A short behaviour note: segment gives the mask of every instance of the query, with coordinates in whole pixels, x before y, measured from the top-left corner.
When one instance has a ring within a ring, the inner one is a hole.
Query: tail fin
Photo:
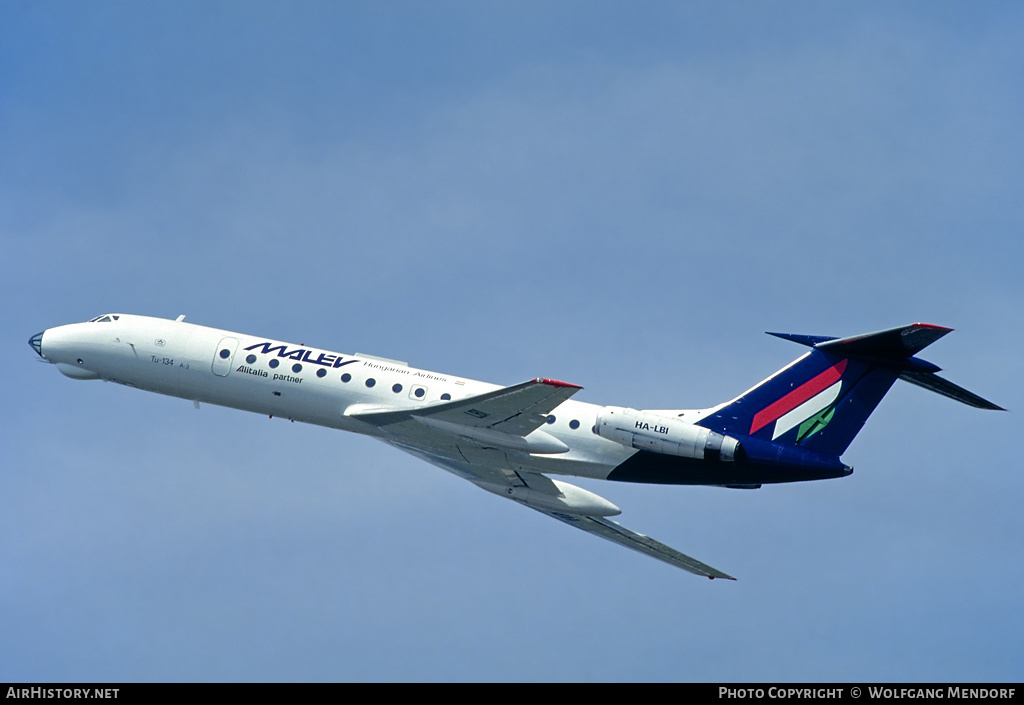
[[[951,329],[928,324],[915,324],[854,337],[842,338],[775,333],[769,334],[811,347],[811,351],[731,402],[715,409],[697,423],[725,435],[744,435],[768,441],[800,446],[816,452],[837,456],[843,453],[896,379],[902,379],[978,408],[1003,410],[998,406],[936,375],[940,368],[913,355],[948,333]]]

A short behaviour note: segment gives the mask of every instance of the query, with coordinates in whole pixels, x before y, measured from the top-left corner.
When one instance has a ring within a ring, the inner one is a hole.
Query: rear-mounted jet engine
[[[703,460],[732,462],[745,459],[745,454],[742,445],[735,439],[674,418],[628,408],[606,406],[597,415],[596,432],[599,436],[639,450]]]

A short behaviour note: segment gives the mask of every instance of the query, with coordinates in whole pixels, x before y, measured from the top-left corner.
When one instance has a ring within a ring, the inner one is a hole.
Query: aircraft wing
[[[430,446],[446,443],[442,438],[487,448],[498,448],[531,454],[556,454],[568,452],[570,447],[539,428],[546,423],[548,413],[578,391],[582,387],[549,379],[537,378],[530,381],[453,401],[430,405],[393,409],[366,408],[358,405],[345,410],[349,417],[375,426],[394,436],[410,440],[418,437],[420,443]]]
[[[735,581],[733,577],[700,562],[695,558],[642,534],[633,531],[602,516],[581,516],[551,511],[537,507],[529,507],[568,525],[645,554],[690,573],[712,579],[721,578]]]
[[[483,489],[507,498],[587,532],[701,576],[734,580],[730,576],[646,536],[628,529],[605,517],[621,513],[612,503],[586,490],[549,477],[520,464],[521,454],[557,454],[570,450],[563,443],[539,430],[552,410],[577,392],[582,387],[549,379],[537,378],[520,384],[445,403],[395,410],[356,407],[345,411],[349,417],[381,428],[389,435],[382,440],[472,482]]]
[[[491,492],[514,500],[521,504],[569,525],[652,557],[699,576],[736,580],[731,576],[647,536],[630,530],[606,518],[607,514],[619,514],[617,507],[590,492],[561,481],[554,481],[542,474],[531,472],[511,472],[505,468],[464,461],[464,451],[456,458],[428,452],[393,441],[386,441],[394,446],[468,480]],[[576,510],[558,511],[557,504],[564,501],[581,502],[580,495],[602,515],[580,513]]]
[[[584,531],[655,558],[699,576],[735,580],[735,578],[701,562],[647,536],[630,530],[613,521],[603,517],[570,515],[546,510],[535,507],[530,507],[545,514]]]
[[[544,424],[548,413],[582,388],[580,386],[549,379],[537,378],[523,383],[445,403],[400,410],[356,410],[348,416],[381,427],[403,422],[414,418],[427,419],[440,426],[462,426],[473,429],[493,431],[514,436],[526,436]]]

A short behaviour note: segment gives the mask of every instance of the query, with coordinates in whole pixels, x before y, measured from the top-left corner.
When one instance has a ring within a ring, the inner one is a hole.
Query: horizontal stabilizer
[[[976,408],[992,410],[1006,410],[935,374],[941,368],[913,355],[950,332],[952,328],[922,323],[908,325],[858,336],[844,338],[768,332],[774,336],[795,342],[833,355],[858,359],[877,366],[897,371],[899,378],[916,385]]]
[[[1005,409],[933,373],[915,372],[902,372],[899,378],[903,380],[976,408],[991,410],[1005,411]]]
[[[917,323],[909,325],[846,338],[767,332],[770,335],[808,346],[846,356],[900,359],[910,357],[937,340],[952,331],[952,329],[930,324]]]
[[[905,358],[913,355],[952,331],[952,329],[929,324],[917,323],[910,325],[852,337],[824,341],[814,346],[819,349],[844,355],[889,358]]]

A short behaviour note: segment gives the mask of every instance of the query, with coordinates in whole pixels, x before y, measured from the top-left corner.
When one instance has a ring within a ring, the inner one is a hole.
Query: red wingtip
[[[953,329],[948,327],[920,322],[918,322],[911,325],[919,327],[939,330],[947,332],[951,332]]]
[[[535,378],[538,382],[552,386],[582,389],[581,386],[556,380],[545,378]]]

